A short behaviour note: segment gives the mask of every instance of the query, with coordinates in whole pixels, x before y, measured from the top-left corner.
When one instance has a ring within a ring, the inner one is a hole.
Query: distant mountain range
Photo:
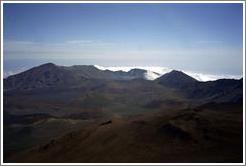
[[[145,70],[145,79],[149,80],[153,80],[163,75],[172,71],[173,69],[165,67],[157,66],[133,66],[135,67],[129,66],[111,66],[106,67],[97,65],[83,65],[86,66],[93,66],[97,68],[98,69],[105,71],[105,70],[116,71],[122,71],[127,72],[133,69],[138,69]],[[222,74],[213,74],[198,72],[186,70],[181,70],[181,71],[190,76],[198,80],[199,81],[212,81],[220,79],[239,79],[243,76],[242,75]],[[26,65],[23,65],[21,68],[16,66],[17,67],[8,68],[4,68],[3,73],[3,78],[6,78],[10,76],[18,74],[30,68],[30,64],[29,67],[22,67]],[[79,66],[81,65],[77,65],[75,66]]]
[[[28,70],[16,75],[10,76],[4,80],[4,90],[17,90],[15,89],[28,90],[38,88],[52,87],[69,86],[73,86],[78,85],[86,79],[115,80],[123,80],[142,79],[146,79],[146,75],[147,71],[140,69],[133,69],[127,72],[121,71],[100,70],[94,66],[90,65],[77,65],[69,67],[61,66],[56,65],[51,63],[47,63],[37,67],[31,68],[33,69]]]
[[[114,80],[128,80],[139,79],[154,80],[162,84],[172,84],[172,86],[184,86],[184,84],[197,82],[197,80],[180,71],[176,71],[174,70],[165,74],[161,76],[161,74],[154,72],[142,69],[135,68],[128,71],[121,71],[123,70],[113,71],[107,69],[105,70],[98,69],[101,67],[96,67],[92,65],[76,65],[68,67],[66,66],[58,66],[52,63],[47,63],[30,69],[21,73],[7,77],[4,81],[4,90],[27,89],[42,88],[46,87],[59,86],[72,86],[78,85],[86,79]],[[176,83],[176,79],[178,82]]]

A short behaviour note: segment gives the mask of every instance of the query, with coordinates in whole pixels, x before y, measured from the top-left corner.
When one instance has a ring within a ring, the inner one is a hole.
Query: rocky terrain
[[[90,162],[116,162],[136,162],[140,163],[149,162],[172,162],[176,163],[183,162],[195,163],[200,162],[243,162],[243,79],[238,80],[232,79],[222,79],[214,81],[200,82],[180,71],[172,71],[154,80],[146,80],[146,70],[138,69],[133,69],[127,72],[119,71],[101,70],[93,66],[76,66],[66,67],[48,63],[4,79],[3,117],[4,123],[4,162],[49,162],[79,162],[83,163]]]

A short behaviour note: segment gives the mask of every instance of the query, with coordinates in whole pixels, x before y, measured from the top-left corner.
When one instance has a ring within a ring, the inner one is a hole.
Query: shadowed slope
[[[130,118],[114,118],[96,123],[80,131],[71,133],[58,139],[53,140],[44,145],[19,154],[9,159],[9,161],[26,162],[165,162],[242,162],[242,108],[228,103],[226,108],[222,105],[200,107],[196,109],[187,109],[166,113],[162,113]]]

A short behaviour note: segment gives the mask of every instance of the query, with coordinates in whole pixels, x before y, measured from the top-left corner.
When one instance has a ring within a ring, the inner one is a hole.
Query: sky
[[[56,4],[9,4],[5,3],[3,7],[3,34],[4,70],[11,73],[13,70],[18,71],[38,65],[42,63],[51,62],[55,63],[59,65],[87,64],[106,66],[157,66],[166,67],[179,70],[185,70],[213,74],[218,74],[243,75],[243,8],[242,4],[229,3],[225,4],[217,4],[213,3],[209,4],[186,4],[182,3],[178,4]]]

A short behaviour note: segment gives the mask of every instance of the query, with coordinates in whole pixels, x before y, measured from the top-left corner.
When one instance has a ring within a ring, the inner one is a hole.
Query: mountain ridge
[[[63,66],[59,66],[52,63],[47,63],[30,69],[15,75],[10,76],[4,79],[4,90],[14,90],[18,89],[25,90],[29,90],[39,88],[65,87],[70,86],[78,86],[82,84],[86,80],[124,80],[143,79],[147,79],[152,76],[148,75],[149,71],[142,69],[135,68],[128,71],[121,71],[99,70],[96,66],[92,65],[83,65]],[[201,82],[190,76],[181,71],[173,70],[152,81],[165,86],[173,88],[180,88],[185,87],[191,85],[201,84]],[[157,73],[153,72],[149,74],[159,74]],[[224,80],[230,80],[229,78]],[[207,81],[208,83],[211,81]]]

